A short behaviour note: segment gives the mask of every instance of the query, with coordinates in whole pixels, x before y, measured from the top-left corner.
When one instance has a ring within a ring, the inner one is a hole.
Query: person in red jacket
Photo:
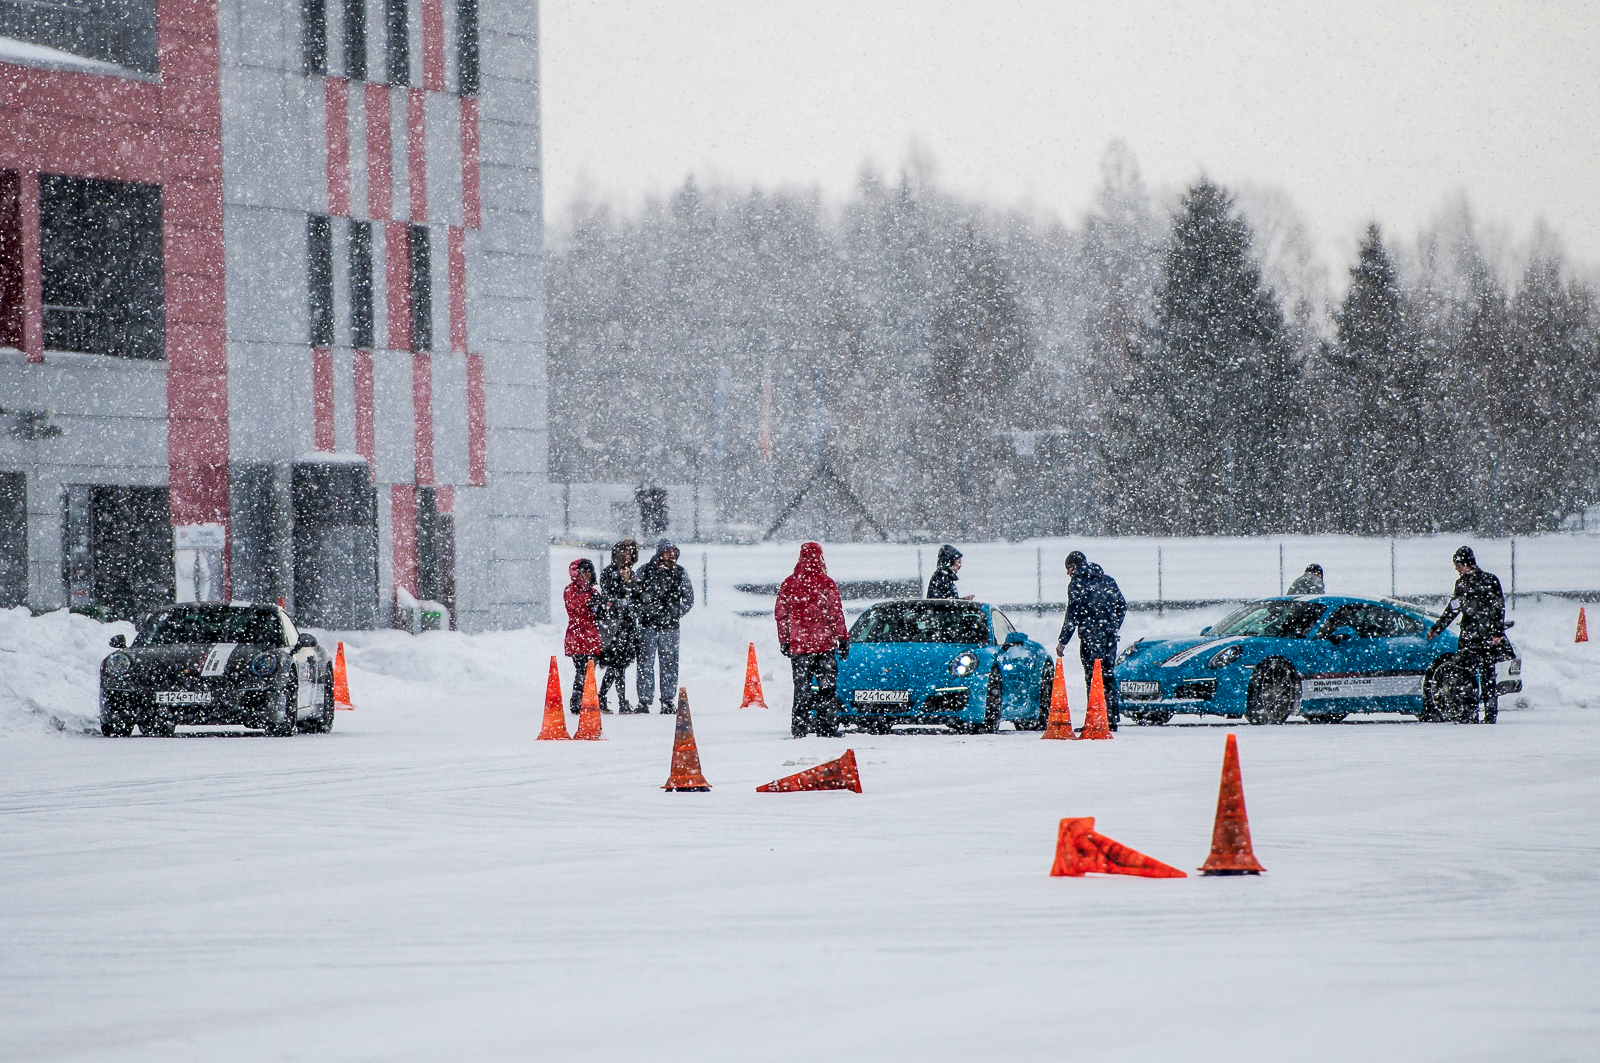
[[[593,564],[588,558],[579,558],[568,565],[571,581],[564,591],[563,598],[568,620],[563,651],[573,660],[575,672],[570,701],[571,713],[579,713],[588,664],[600,655],[602,647],[602,639],[594,617],[596,572]]]
[[[838,669],[835,648],[840,657],[848,657],[849,639],[837,584],[827,574],[820,543],[809,542],[802,544],[799,559],[793,573],[781,583],[774,614],[781,651],[791,660],[795,692],[792,710],[791,733],[796,739],[813,732],[821,736],[838,737],[834,710]]]

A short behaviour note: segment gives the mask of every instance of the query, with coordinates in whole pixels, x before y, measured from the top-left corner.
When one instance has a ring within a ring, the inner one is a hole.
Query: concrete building
[[[397,594],[444,602],[465,631],[548,620],[545,352],[536,3],[525,0],[83,0],[72,5],[0,0],[0,606],[89,607],[126,617],[173,598],[285,598],[304,621],[339,628],[388,624]]]

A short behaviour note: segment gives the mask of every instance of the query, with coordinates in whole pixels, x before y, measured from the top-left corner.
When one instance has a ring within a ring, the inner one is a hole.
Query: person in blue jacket
[[[1113,671],[1118,649],[1119,632],[1126,614],[1126,602],[1115,580],[1104,572],[1100,565],[1089,563],[1082,551],[1073,551],[1065,558],[1065,567],[1070,579],[1067,606],[1057,648],[1058,657],[1062,656],[1075,631],[1079,636],[1080,652],[1087,684],[1091,681],[1095,661],[1100,659],[1109,727],[1114,731],[1119,727],[1119,697]]]

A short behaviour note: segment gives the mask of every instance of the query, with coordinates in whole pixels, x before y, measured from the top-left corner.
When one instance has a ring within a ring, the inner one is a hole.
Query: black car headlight
[[[1238,660],[1242,655],[1242,646],[1234,644],[1221,649],[1208,660],[1207,667],[1212,668],[1221,668]]]
[[[105,667],[108,674],[119,677],[127,675],[132,669],[133,663],[131,656],[124,652],[119,651],[112,654],[106,659]]]
[[[280,663],[277,655],[270,653],[261,653],[252,659],[249,665],[249,670],[252,675],[262,678],[270,677],[278,671]]]
[[[959,677],[965,677],[974,673],[980,667],[980,658],[974,653],[968,651],[960,654],[949,663],[948,670],[952,675]]]

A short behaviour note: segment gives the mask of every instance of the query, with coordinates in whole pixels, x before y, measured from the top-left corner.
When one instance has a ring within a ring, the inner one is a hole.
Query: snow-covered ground
[[[1549,597],[1519,602],[1513,635],[1526,661],[1526,708],[1508,698],[1497,728],[1387,722],[1237,729],[1256,851],[1269,873],[1257,879],[1049,879],[1056,820],[1092,814],[1102,832],[1168,863],[1194,869],[1206,856],[1226,726],[1125,727],[1112,743],[1053,743],[1026,733],[787,739],[788,676],[760,604],[733,584],[776,581],[792,565],[794,546],[706,549],[710,603],[686,618],[684,671],[710,794],[665,794],[672,719],[606,716],[604,743],[535,743],[555,626],[492,635],[347,633],[356,713],[340,713],[334,734],[280,739],[210,732],[169,740],[89,738],[95,667],[111,629],[77,617],[0,614],[0,1059],[30,1060],[810,1060],[815,1059],[1594,1060],[1600,1048],[1600,715],[1598,643],[1572,644],[1577,603]],[[1040,545],[1059,601],[1061,543],[970,547],[962,589],[1001,602],[1035,598],[1034,545]],[[755,794],[755,786],[850,748],[858,755],[866,793]],[[1197,599],[1229,569],[1277,588],[1276,546],[1266,573],[1246,556],[1180,560],[1164,596]],[[829,547],[833,573],[851,579],[915,576],[914,547]],[[1388,544],[1372,544],[1383,587],[1340,566],[1376,563],[1337,540],[1305,558],[1328,566],[1330,589],[1388,590]],[[1224,609],[1131,613],[1125,637],[1195,631]],[[1449,588],[1448,549],[1443,543],[1398,573],[1402,594]],[[770,710],[737,710],[746,642],[760,652]],[[1086,546],[1139,598],[1138,542]],[[1018,624],[1049,642],[1059,618],[1020,615]],[[1594,564],[1574,553],[1565,588],[1576,588]],[[684,560],[701,590],[700,547],[686,546]]]

